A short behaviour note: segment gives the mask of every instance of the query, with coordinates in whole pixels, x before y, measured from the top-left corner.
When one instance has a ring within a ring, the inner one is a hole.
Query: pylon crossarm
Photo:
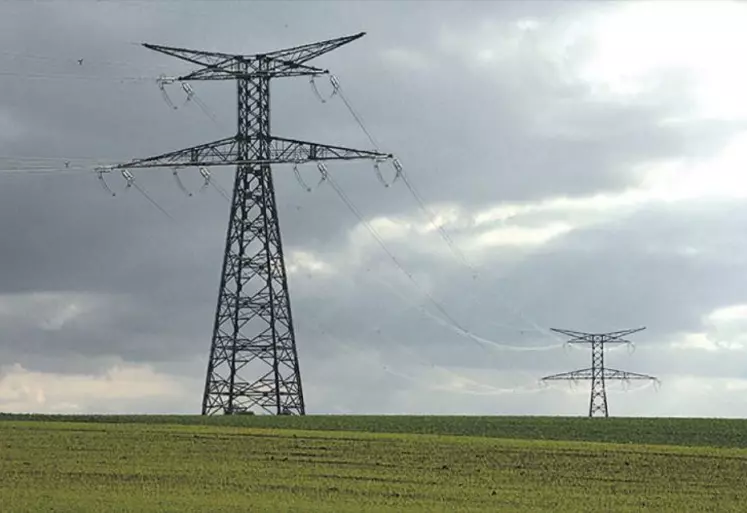
[[[657,378],[653,376],[642,374],[614,369],[608,368],[604,368],[604,378],[608,380],[650,380],[657,381]]]
[[[147,158],[133,160],[126,163],[114,165],[109,169],[128,169],[170,167],[208,166],[237,164],[237,137],[232,137]]]
[[[339,160],[375,160],[392,159],[393,155],[372,151],[355,149],[284,138],[270,137],[269,159],[238,159],[238,137],[232,137],[144,159],[139,159],[109,167],[108,169],[129,169],[171,167],[202,167],[232,165],[277,164],[288,163],[301,164],[309,162]],[[247,143],[251,144],[255,139],[249,138]]]
[[[232,80],[241,78],[248,79],[261,76],[270,76],[273,78],[280,78],[323,75],[329,73],[329,70],[291,63],[279,63],[271,61],[268,69],[261,71],[255,71],[255,62],[248,62],[250,72],[239,66],[239,61],[232,61],[219,66],[212,66],[199,69],[185,75],[179,76],[175,80],[184,82],[189,81],[206,80]]]
[[[552,328],[550,328],[551,331],[571,337],[575,338],[576,339],[582,339],[589,334],[581,332],[580,332],[562,329]]]
[[[646,329],[644,326],[639,328],[631,329],[618,331],[616,332],[611,332],[606,334],[612,341],[616,341],[613,339],[617,339],[621,337],[642,331]],[[623,342],[628,342],[627,340]]]
[[[361,150],[338,146],[329,145],[277,137],[270,137],[270,153],[273,161],[299,163],[326,160],[359,160],[363,159],[372,160],[393,159],[393,155],[369,150]]]
[[[353,35],[289,48],[262,54],[244,55],[213,52],[206,52],[188,49],[143,43],[144,47],[197,65],[201,68],[181,76],[176,80],[224,80],[262,76],[270,76],[276,78],[327,74],[327,70],[303,64],[363,36],[365,32]]]
[[[593,372],[591,368],[587,368],[569,372],[551,375],[541,378],[541,381],[566,380],[592,379],[592,372]]]
[[[623,339],[610,339],[594,340],[593,335],[585,338],[580,338],[567,341],[566,344],[599,344],[603,343],[604,345],[621,344],[628,344],[632,345],[631,341]]]
[[[262,55],[279,63],[297,65],[307,62],[324,54],[332,51],[342,46],[358,39],[364,36],[366,32],[361,32],[356,34],[299,46],[279,50]]]
[[[146,48],[201,66],[210,67],[220,65],[236,58],[238,56],[226,53],[203,51],[145,43],[141,44]]]

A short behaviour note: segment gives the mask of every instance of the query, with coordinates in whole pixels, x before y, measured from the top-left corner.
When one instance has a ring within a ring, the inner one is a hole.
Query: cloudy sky
[[[423,210],[401,179],[384,188],[370,163],[329,164],[330,173],[414,281],[407,278],[327,183],[306,193],[288,166],[274,169],[306,402],[309,413],[391,413],[585,415],[588,407],[588,383],[539,385],[539,377],[590,366],[588,348],[567,348],[550,327],[598,333],[642,326],[648,329],[631,337],[635,350],[623,347],[607,352],[609,367],[659,376],[662,386],[609,383],[610,414],[638,416],[747,416],[747,248],[740,236],[747,224],[747,76],[741,66],[747,47],[747,5],[723,2],[362,2],[96,1],[34,2],[0,1],[0,405],[0,411],[199,413],[219,278],[229,203],[213,188],[188,198],[167,169],[136,171],[137,182],[173,219],[115,177],[108,183],[118,196],[108,195],[90,169],[95,164],[148,156],[229,136],[235,132],[235,86],[231,83],[193,83],[201,104],[187,101],[177,85],[167,90],[175,110],[161,96],[155,77],[188,71],[189,65],[137,46],[141,42],[249,54],[365,31],[367,36],[316,61],[337,75],[345,94],[383,150],[398,154],[408,179],[428,205]],[[304,78],[273,83],[273,133],[366,149],[372,145],[338,96],[322,103]],[[181,174],[186,187],[197,192],[202,182],[194,169]],[[230,189],[232,169],[214,169],[215,182]],[[299,169],[313,187],[319,180],[314,166]],[[470,335],[449,324],[430,297]],[[321,96],[330,96],[329,82],[317,80]],[[386,182],[395,177],[391,166],[381,166]],[[450,247],[433,221],[454,241]]]

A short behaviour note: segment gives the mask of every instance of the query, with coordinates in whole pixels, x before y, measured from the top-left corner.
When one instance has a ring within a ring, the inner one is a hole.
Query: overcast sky
[[[163,99],[154,79],[190,70],[189,65],[138,46],[140,42],[249,54],[365,31],[367,36],[314,62],[336,74],[347,97],[383,150],[399,155],[407,176],[428,205],[424,211],[401,180],[384,188],[370,163],[329,164],[330,173],[418,285],[408,279],[326,183],[307,193],[287,166],[274,168],[307,413],[390,413],[586,415],[589,383],[538,385],[540,376],[590,367],[588,348],[568,348],[549,328],[602,332],[647,326],[630,338],[636,349],[610,349],[605,362],[612,368],[656,375],[662,386],[608,384],[611,416],[747,416],[747,245],[741,239],[747,225],[747,78],[742,65],[747,49],[747,5],[734,2],[362,2],[96,1],[32,2],[7,0],[0,7],[0,411],[198,413],[205,376],[229,205],[213,187],[197,195],[202,181],[195,170],[181,172],[192,198],[182,192],[168,169],[136,171],[137,183],[176,220],[170,219],[115,175],[108,183],[118,196],[108,195],[90,169],[96,163],[145,157],[235,134],[235,84],[192,83],[202,105],[187,101],[178,84],[166,90],[176,110]],[[370,149],[372,145],[338,96],[321,103],[306,78],[273,82],[273,134]],[[432,296],[471,337],[450,326],[427,296]],[[214,169],[215,182],[230,189],[233,170]],[[304,180],[315,187],[319,174],[311,164],[300,169]],[[36,167],[60,169],[60,174],[11,172]],[[430,221],[435,219],[455,243],[453,251]],[[329,81],[318,79],[320,95],[329,97]],[[386,164],[381,170],[390,182],[395,171]]]

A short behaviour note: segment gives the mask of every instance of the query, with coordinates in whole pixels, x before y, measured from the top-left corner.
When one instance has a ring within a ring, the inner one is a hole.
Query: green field
[[[186,417],[45,417],[0,416],[0,511],[154,511],[192,512],[241,511],[544,511],[745,511],[747,498],[747,422],[738,420],[676,419],[614,419],[478,417]]]

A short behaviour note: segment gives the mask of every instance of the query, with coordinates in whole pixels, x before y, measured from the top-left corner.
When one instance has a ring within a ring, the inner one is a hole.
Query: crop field
[[[610,419],[435,417],[107,417],[43,417],[1,416],[0,421],[0,511],[130,511],[135,512],[308,511],[534,511],[551,512],[616,511],[743,511],[747,498],[747,451],[744,433],[747,422],[680,419]],[[713,426],[710,436],[698,431]],[[640,441],[659,439],[658,445]]]
[[[747,419],[627,418],[588,419],[584,417],[434,416],[403,416],[315,415],[284,417],[272,416],[218,416],[208,417],[189,415],[108,415],[104,416],[80,415],[53,416],[0,414],[0,420],[32,420],[37,421],[60,420],[93,423],[130,423],[202,425],[334,431],[356,431],[376,433],[397,433],[468,436],[536,440],[581,441],[736,448],[747,448]]]

